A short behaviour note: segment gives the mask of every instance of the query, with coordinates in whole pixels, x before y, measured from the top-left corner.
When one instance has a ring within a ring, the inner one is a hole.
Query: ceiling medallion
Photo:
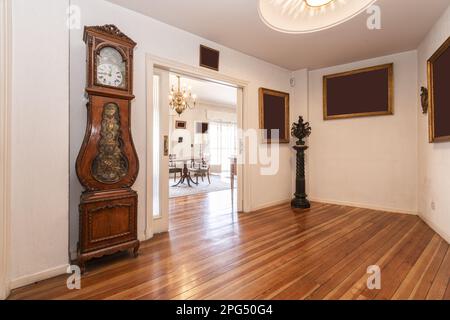
[[[334,27],[351,19],[364,11],[376,2],[376,0],[259,0],[259,13],[263,22],[271,28],[280,32],[296,34],[310,33],[319,31]]]

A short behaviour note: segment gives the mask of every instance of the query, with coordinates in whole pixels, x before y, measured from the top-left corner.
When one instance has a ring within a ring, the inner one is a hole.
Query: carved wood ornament
[[[131,133],[131,102],[134,98],[133,91],[133,53],[136,43],[123,33],[114,24],[105,26],[85,27],[84,38],[87,49],[87,83],[86,92],[89,98],[87,109],[87,125],[85,137],[77,160],[76,167],[78,177],[85,190],[81,196],[80,211],[80,219],[79,264],[84,272],[85,261],[119,251],[134,249],[134,255],[138,254],[139,244],[137,237],[137,209],[138,195],[131,188],[136,180],[139,170],[139,162]]]

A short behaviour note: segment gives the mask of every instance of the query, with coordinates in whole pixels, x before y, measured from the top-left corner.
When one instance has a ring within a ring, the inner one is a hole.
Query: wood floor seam
[[[71,291],[66,288],[66,275],[50,279],[27,287],[14,290],[10,299],[108,299],[231,299],[235,300],[262,299],[394,299],[402,298],[415,299],[448,299],[450,294],[448,268],[450,261],[449,245],[417,217],[374,210],[329,204],[312,203],[312,209],[304,211],[292,210],[287,203],[246,214],[235,213],[228,191],[219,195],[207,194],[172,199],[170,205],[170,233],[160,234],[142,244],[141,254],[136,260],[124,253],[92,261],[88,266],[88,273],[82,277],[82,290]],[[366,286],[368,264],[379,264],[382,268],[382,288],[378,291],[369,291]]]

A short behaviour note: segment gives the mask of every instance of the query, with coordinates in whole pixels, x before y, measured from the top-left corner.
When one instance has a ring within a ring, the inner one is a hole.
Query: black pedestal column
[[[311,206],[307,198],[306,189],[305,166],[305,151],[309,148],[306,146],[293,146],[297,153],[296,176],[296,188],[295,197],[291,203],[292,208],[301,209],[309,209]]]

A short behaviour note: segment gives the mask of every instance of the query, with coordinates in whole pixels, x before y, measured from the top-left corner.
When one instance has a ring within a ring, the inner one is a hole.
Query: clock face
[[[123,75],[119,68],[115,65],[109,64],[102,64],[98,66],[97,73],[97,82],[103,85],[117,87],[122,87],[122,86],[124,82]]]
[[[97,77],[97,83],[101,85],[114,87],[123,89],[126,88],[126,64],[120,52],[115,49],[111,47],[106,47],[101,50],[97,56],[97,71],[96,69]]]

